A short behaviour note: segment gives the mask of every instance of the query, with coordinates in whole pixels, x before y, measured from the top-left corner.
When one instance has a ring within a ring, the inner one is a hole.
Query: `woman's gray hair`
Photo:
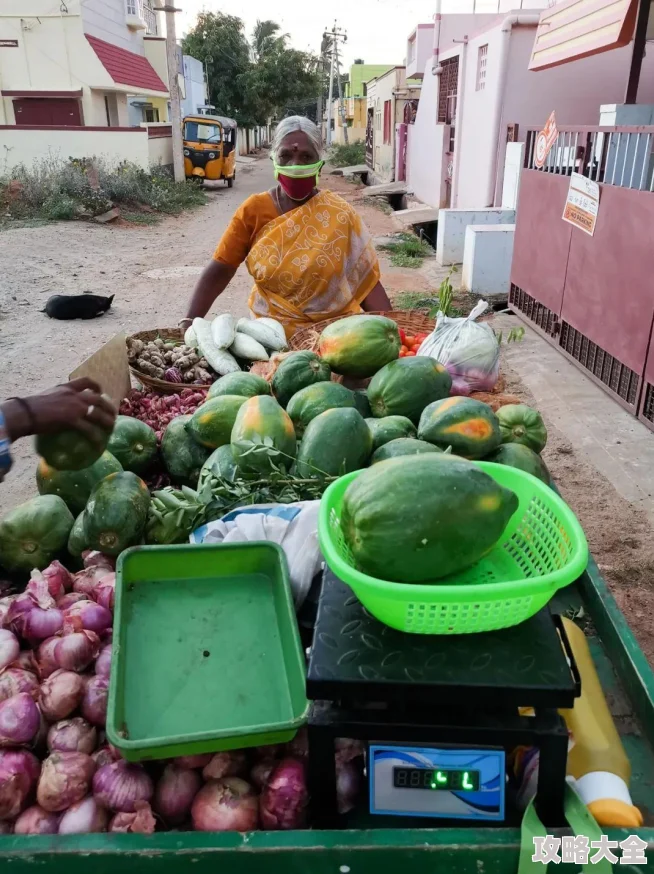
[[[323,147],[321,133],[317,125],[307,117],[297,115],[286,117],[279,122],[273,136],[271,156],[275,159],[283,141],[288,135],[299,131],[305,133],[316,150],[318,159],[322,159]]]

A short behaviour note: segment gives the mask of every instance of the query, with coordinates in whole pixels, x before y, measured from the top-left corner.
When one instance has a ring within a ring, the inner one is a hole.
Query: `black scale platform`
[[[559,620],[546,608],[519,626],[490,633],[453,636],[408,635],[384,626],[367,612],[350,589],[326,568],[320,597],[307,677],[307,696],[314,702],[309,721],[310,756],[315,818],[323,828],[337,825],[333,738],[347,737],[384,742],[463,744],[512,748],[523,744],[541,747],[541,766],[536,804],[543,821],[549,825],[561,825],[568,733],[556,708],[570,708],[580,692],[579,676]],[[536,712],[534,717],[520,717],[518,707],[533,707]]]

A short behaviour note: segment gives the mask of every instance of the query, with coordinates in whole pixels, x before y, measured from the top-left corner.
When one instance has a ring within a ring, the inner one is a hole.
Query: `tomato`
[[[406,338],[405,343],[408,347],[412,347],[415,343],[416,339],[416,337],[407,334]]]
[[[402,343],[400,350],[401,353],[405,353],[409,351],[407,346],[403,344]]]
[[[416,351],[414,350],[409,350],[404,357],[407,357],[416,356]]]
[[[420,344],[421,343],[427,338],[428,334],[424,333],[420,333],[415,336],[415,338],[416,342]]]
[[[400,328],[399,333],[402,345],[406,344],[406,334],[404,330]]]
[[[406,357],[408,353],[405,351],[400,351],[398,355],[398,358],[402,358]]]

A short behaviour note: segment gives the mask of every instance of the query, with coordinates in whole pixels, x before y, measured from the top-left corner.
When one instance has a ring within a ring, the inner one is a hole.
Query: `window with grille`
[[[488,43],[479,47],[478,52],[476,87],[476,91],[480,91],[485,89],[487,64],[488,48]]]
[[[456,99],[458,87],[458,76],[459,60],[457,55],[456,57],[443,61],[441,65],[442,69],[440,77],[438,111],[438,122],[449,124],[452,122],[452,110],[456,108]]]

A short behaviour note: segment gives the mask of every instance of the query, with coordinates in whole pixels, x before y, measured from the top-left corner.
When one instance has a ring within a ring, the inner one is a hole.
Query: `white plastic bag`
[[[468,395],[474,391],[492,392],[498,380],[500,351],[498,340],[489,325],[485,323],[478,324],[475,320],[484,313],[489,305],[483,300],[477,304],[466,318],[449,318],[439,311],[435,329],[424,341],[419,348],[418,355],[432,357],[447,368],[452,378],[451,395]]]
[[[314,576],[321,569],[322,559],[317,536],[318,513],[320,502],[316,500],[286,504],[266,504],[245,506],[232,511],[219,520],[210,522],[194,531],[189,537],[190,543],[223,543],[253,541],[270,541],[281,545],[286,554],[296,611],[300,609],[310,588]]]

